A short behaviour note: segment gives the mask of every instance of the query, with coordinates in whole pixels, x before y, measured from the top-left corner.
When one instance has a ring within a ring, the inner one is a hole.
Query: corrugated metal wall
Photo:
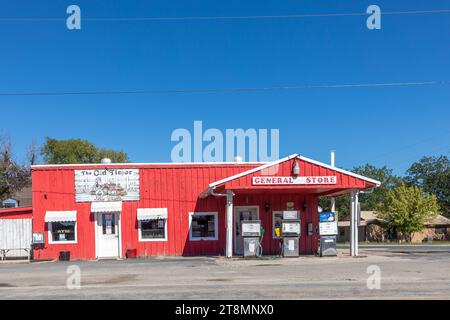
[[[244,164],[190,165],[123,165],[119,167],[140,168],[140,201],[124,202],[121,217],[121,235],[122,253],[123,257],[127,249],[137,249],[138,256],[177,255],[210,255],[225,254],[225,197],[210,197],[199,200],[199,196],[211,183],[259,166],[255,164]],[[74,167],[53,167],[33,170],[33,232],[45,232],[46,244],[33,252],[36,259],[58,258],[59,251],[71,251],[71,259],[95,259],[95,233],[94,216],[90,211],[90,203],[75,203]],[[338,177],[338,185],[321,186],[252,186],[251,179],[255,174],[238,179],[226,184],[226,189],[236,190],[235,205],[259,205],[261,219],[267,232],[264,241],[264,253],[279,253],[278,240],[272,239],[272,211],[286,210],[286,202],[294,202],[296,209],[301,211],[302,233],[299,250],[303,253],[314,253],[317,247],[317,235],[308,236],[306,231],[307,223],[313,223],[314,231],[318,224],[318,193],[328,190],[347,190],[351,188],[364,188],[367,182],[305,161],[300,161],[301,175],[319,176],[334,175]],[[168,242],[138,242],[137,208],[168,208]],[[49,210],[77,210],[77,244],[48,244],[48,227],[45,221],[45,213]],[[218,212],[218,241],[189,241],[189,212]],[[293,159],[279,165],[278,171],[271,174],[290,177],[292,168]],[[265,214],[264,207],[265,203],[270,203],[270,212]],[[304,202],[308,207],[303,211]]]
[[[32,238],[32,219],[0,219],[0,249],[16,249],[31,248]],[[27,252],[23,250],[12,250],[7,253],[6,257],[24,257],[29,256]]]

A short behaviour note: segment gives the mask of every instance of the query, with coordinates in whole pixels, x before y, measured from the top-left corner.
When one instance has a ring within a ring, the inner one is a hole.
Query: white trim
[[[165,228],[164,232],[165,237],[163,238],[157,238],[143,239],[142,236],[142,232],[141,225],[142,221],[138,220],[138,241],[141,242],[167,242],[168,240],[168,219],[166,218],[161,219],[164,220],[165,220]]]
[[[193,166],[222,165],[260,165],[268,162],[244,162],[242,161],[238,162],[232,161],[234,162],[179,162],[141,163],[119,163],[103,164],[99,163],[87,164],[64,164],[36,165],[32,165],[30,169],[39,169],[52,168],[63,167],[67,168],[74,167],[91,167],[110,168],[114,168],[123,166],[127,167],[140,166],[165,166],[172,165],[181,166],[188,165]]]
[[[61,245],[70,244],[77,244],[77,221],[55,221],[53,222],[46,222],[48,225],[48,244],[63,244]],[[54,241],[52,235],[53,223],[59,223],[62,222],[73,222],[74,224],[75,240],[67,241]]]
[[[348,175],[371,183],[374,183],[377,187],[381,185],[379,181],[369,178],[363,176],[349,171],[330,166],[330,165],[317,161],[301,156],[297,154],[293,154],[289,156],[273,162],[267,163],[261,166],[243,172],[209,184],[209,190],[213,189],[219,185],[223,184],[228,182],[242,177],[268,168],[277,165],[281,163],[292,159],[297,158],[306,162],[321,166],[328,169]]]
[[[381,185],[381,182],[377,180],[366,177],[355,173],[326,164],[303,156],[298,156],[299,159],[304,161],[307,162],[321,166],[331,170],[339,172],[350,176],[376,184],[377,187]]]
[[[106,258],[108,257],[101,257],[99,258],[99,240],[100,234],[98,231],[98,221],[99,223],[98,216],[100,214],[111,213],[116,215],[117,216],[116,221],[117,219],[118,237],[118,256],[116,256],[120,259],[123,258],[122,251],[122,235],[121,216],[121,212],[92,212],[93,215],[94,213],[95,233],[95,255],[96,259],[100,259]]]
[[[247,206],[234,206],[233,211],[233,215],[234,221],[237,221],[236,216],[237,210],[241,209],[256,209],[256,211],[257,219],[253,219],[256,220],[260,220],[260,216],[259,207],[258,205],[251,205]],[[236,232],[236,225],[237,224],[233,223],[233,240],[234,246],[233,244],[234,253],[238,254],[237,253],[237,249]]]
[[[213,188],[219,185],[230,181],[250,174],[259,171],[263,170],[289,160],[298,156],[298,154],[294,154],[287,157],[277,160],[273,162],[267,163],[261,166],[243,172],[226,178],[215,182],[210,184],[209,185],[210,188]]]
[[[192,241],[217,241],[218,239],[218,223],[219,225],[218,216],[218,212],[189,212],[189,240]],[[192,237],[192,218],[194,215],[197,216],[210,215],[214,216],[215,226],[215,236],[213,237]]]

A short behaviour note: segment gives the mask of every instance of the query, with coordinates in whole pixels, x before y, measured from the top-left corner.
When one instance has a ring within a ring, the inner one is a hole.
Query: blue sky
[[[338,1],[235,1],[135,1],[79,1],[12,1],[0,0],[0,88],[0,92],[76,91],[248,87],[450,80],[450,14],[382,15],[382,29],[373,31],[366,29],[366,16],[315,17],[296,19],[156,21],[82,21],[82,30],[70,31],[65,27],[66,9],[71,3],[81,6],[82,18],[274,15],[364,12],[369,4],[378,4],[384,12],[450,9],[449,1]],[[126,150],[134,162],[170,162],[170,153],[174,143],[169,140],[175,128],[193,129],[193,120],[202,120],[204,128],[280,128],[280,156],[297,153],[322,161],[328,161],[330,149],[337,149],[337,165],[348,168],[368,162],[379,166],[387,165],[400,174],[422,155],[450,154],[450,85],[429,85],[425,86],[377,88],[341,88],[239,93],[211,93],[74,96],[0,96],[1,132],[11,137],[17,157],[22,158],[32,139],[41,144],[46,136],[60,139],[73,138],[87,139],[103,147]],[[1,18],[61,18],[61,21],[6,21]]]

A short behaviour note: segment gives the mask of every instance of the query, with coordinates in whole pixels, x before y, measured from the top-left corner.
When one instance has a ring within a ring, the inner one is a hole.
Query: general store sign
[[[333,185],[337,184],[337,176],[304,176],[300,177],[278,176],[260,176],[258,177],[253,177],[252,182],[253,185]]]
[[[139,169],[96,169],[94,170],[75,170],[75,194],[76,202],[91,202],[114,201],[139,201],[140,196]]]

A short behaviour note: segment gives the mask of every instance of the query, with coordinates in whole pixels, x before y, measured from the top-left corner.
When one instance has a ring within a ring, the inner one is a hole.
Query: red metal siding
[[[347,189],[356,188],[361,189],[373,186],[375,186],[361,179],[356,178],[337,171],[333,170],[311,163],[302,160],[292,159],[262,171],[258,171],[253,173],[228,182],[225,185],[225,189],[229,189],[233,190],[238,189],[249,189],[258,190],[267,188],[267,186],[256,186],[252,185],[252,178],[258,176],[291,176],[294,161],[298,162],[300,166],[300,176],[337,176],[337,185],[321,185],[319,189]],[[296,190],[307,189],[311,189],[312,185],[281,186],[274,185],[269,188],[273,190],[280,189],[295,188]]]
[[[257,167],[257,164],[224,164],[210,165],[206,164],[184,165],[108,165],[107,168],[140,168],[140,202],[124,202],[120,216],[121,228],[122,257],[128,249],[137,249],[138,256],[179,255],[215,255],[224,254],[226,225],[225,208],[225,198],[212,196],[199,200],[199,196],[211,183]],[[95,259],[95,222],[90,203],[75,203],[74,169],[90,169],[101,168],[97,166],[68,166],[33,168],[33,232],[45,232],[46,243],[43,247],[35,249],[35,259],[53,259],[58,257],[60,251],[71,251],[71,259]],[[347,190],[353,188],[366,188],[371,186],[369,182],[311,163],[299,160],[301,176],[323,176],[334,175],[338,177],[338,185],[322,186],[252,186],[252,176],[267,175],[260,171],[228,182],[222,188],[234,190],[236,194],[234,201],[235,206],[259,206],[260,217],[266,232],[263,242],[264,252],[268,254],[279,254],[279,241],[272,238],[272,211],[285,211],[287,202],[294,202],[296,210],[301,211],[302,231],[300,242],[300,252],[304,254],[316,253],[318,238],[315,231],[313,236],[307,236],[307,223],[313,223],[314,232],[318,225],[318,194],[326,190]],[[169,241],[159,242],[138,242],[137,208],[168,208],[167,228]],[[48,244],[48,227],[45,221],[45,212],[45,211],[77,210],[77,244]],[[189,212],[218,212],[218,241],[189,241]],[[294,160],[290,160],[278,165],[278,171],[270,173],[280,176],[290,176]],[[266,213],[263,208],[267,202],[271,210]],[[303,203],[307,204],[307,209],[303,211]]]
[[[123,202],[121,217],[121,229],[122,253],[124,257],[127,249],[136,248],[139,256],[172,255],[204,255],[223,254],[225,249],[225,199],[210,197],[206,199],[198,199],[200,193],[206,189],[210,183],[250,169],[257,166],[245,164],[240,165],[216,166],[201,165],[195,166],[130,166],[140,168],[140,181],[141,189],[140,202]],[[74,168],[59,167],[54,169],[33,170],[33,192],[34,214],[33,228],[34,232],[45,232],[46,245],[35,250],[35,259],[54,259],[58,257],[60,251],[70,251],[72,259],[95,259],[95,221],[94,216],[90,211],[90,203],[76,203],[74,187]],[[168,208],[168,241],[162,242],[138,242],[137,208],[160,208]],[[77,244],[48,244],[48,226],[45,222],[45,211],[59,211],[61,210],[77,210]],[[218,241],[189,241],[189,212],[210,211],[218,212],[219,232]]]
[[[31,219],[32,217],[32,207],[20,207],[18,208],[10,208],[0,209],[0,219]]]

